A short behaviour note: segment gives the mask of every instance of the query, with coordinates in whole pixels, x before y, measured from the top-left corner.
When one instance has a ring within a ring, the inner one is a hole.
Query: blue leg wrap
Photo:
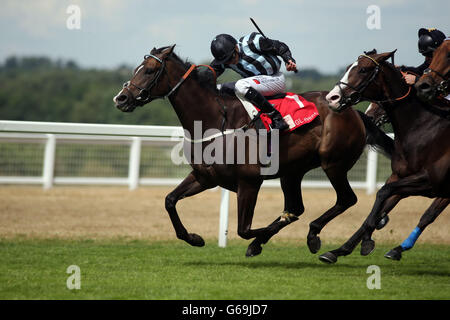
[[[404,250],[408,250],[412,248],[422,232],[422,230],[418,227],[416,227],[411,233],[407,239],[401,244],[402,249]]]

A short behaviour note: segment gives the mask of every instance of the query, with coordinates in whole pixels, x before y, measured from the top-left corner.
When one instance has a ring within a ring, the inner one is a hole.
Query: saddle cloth
[[[268,100],[281,114],[286,122],[289,126],[289,132],[294,130],[301,126],[311,122],[319,115],[317,108],[313,102],[307,100],[301,96],[295,93],[287,92],[284,97],[272,99],[270,97]],[[261,113],[260,117],[266,129],[269,131],[272,121],[270,117],[263,113]],[[254,106],[253,107],[259,111],[259,109]]]

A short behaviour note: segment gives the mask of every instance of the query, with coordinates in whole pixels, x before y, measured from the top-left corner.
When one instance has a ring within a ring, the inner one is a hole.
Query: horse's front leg
[[[318,235],[325,226],[325,225],[338,216],[343,213],[357,202],[357,198],[350,185],[347,176],[348,163],[341,163],[343,164],[336,163],[336,165],[327,167],[324,170],[328,177],[336,193],[337,197],[336,204],[318,218],[310,223],[310,228],[307,237],[307,244],[311,253],[317,253],[320,249],[321,245],[321,241]]]
[[[238,228],[237,232],[239,236],[246,240],[257,237],[265,238],[269,236],[270,232],[267,228],[251,229],[252,222],[258,194],[263,180],[258,178],[252,179],[243,179],[239,180],[238,185],[237,191],[238,211]]]
[[[246,256],[250,257],[258,255],[262,252],[262,244],[266,244],[270,238],[279,232],[283,228],[293,222],[297,221],[299,216],[304,212],[301,190],[301,182],[303,175],[298,176],[289,176],[281,177],[280,181],[284,196],[284,209],[283,214],[275,219],[271,224],[266,227],[267,233],[263,236],[256,237],[248,247]]]
[[[369,241],[371,235],[382,218],[382,210],[385,206],[385,201],[394,195],[399,195],[403,197],[418,195],[425,195],[430,193],[432,189],[427,173],[422,172],[417,174],[406,177],[394,182],[386,184],[377,192],[376,201],[368,217],[354,235],[341,247],[321,255],[319,259],[324,262],[331,263],[335,263],[338,257],[347,255],[351,253],[361,240]],[[367,248],[362,247],[362,252],[363,256]],[[370,250],[373,250],[372,242],[370,248]]]
[[[165,207],[168,213],[178,238],[185,241],[193,246],[204,246],[205,242],[204,242],[203,238],[196,234],[187,232],[180,219],[176,209],[176,204],[179,200],[199,193],[205,190],[217,186],[215,185],[208,185],[200,183],[195,176],[194,172],[191,172],[173,191],[166,196],[165,201]]]

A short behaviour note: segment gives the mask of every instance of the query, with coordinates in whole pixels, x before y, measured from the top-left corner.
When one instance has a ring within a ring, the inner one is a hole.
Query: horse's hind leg
[[[170,218],[178,238],[185,241],[194,246],[204,246],[204,240],[199,235],[187,232],[180,219],[176,209],[176,204],[179,200],[199,193],[209,188],[215,187],[213,185],[205,186],[198,181],[193,172],[191,172],[171,193],[166,196],[165,201],[165,206]]]
[[[284,196],[284,208],[283,215],[274,220],[271,224],[266,227],[267,233],[263,236],[256,237],[248,247],[246,254],[249,257],[255,256],[261,253],[262,249],[262,244],[266,244],[270,238],[280,231],[284,227],[297,220],[300,215],[304,212],[304,209],[301,192],[301,182],[303,175],[299,176],[289,176],[281,177],[280,181]]]
[[[434,221],[443,211],[447,207],[450,202],[450,198],[436,198],[431,205],[426,211],[421,218],[417,226],[405,241],[399,246],[391,250],[385,254],[385,257],[391,259],[396,260],[400,260],[402,256],[402,252],[408,250],[412,248],[419,237],[426,227]]]
[[[398,195],[395,195],[387,199],[383,209],[382,210],[382,217],[380,221],[378,223],[376,227],[377,230],[380,230],[386,226],[389,221],[389,217],[388,215],[390,211],[394,208],[403,197],[402,197]]]
[[[328,210],[317,219],[310,223],[310,228],[307,237],[307,245],[312,253],[317,253],[321,246],[320,236],[319,238],[318,235],[325,226],[325,225],[357,202],[357,198],[350,185],[347,178],[347,170],[337,166],[332,166],[324,170],[336,192],[337,200],[334,206]]]

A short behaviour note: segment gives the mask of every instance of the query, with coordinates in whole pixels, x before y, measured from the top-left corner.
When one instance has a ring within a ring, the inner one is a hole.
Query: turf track
[[[291,241],[274,242],[266,246],[261,256],[245,259],[246,241],[232,240],[226,248],[218,248],[215,240],[209,240],[204,248],[194,248],[180,241],[151,241],[118,239],[113,240],[39,240],[19,237],[0,241],[0,299],[142,299],[157,300],[174,299],[178,300],[195,299],[206,300],[227,299],[233,300],[250,299],[279,300],[320,299],[450,299],[450,247],[445,245],[420,244],[405,254],[401,262],[388,260],[382,256],[391,246],[378,246],[370,256],[362,258],[356,250],[352,255],[341,258],[336,265],[327,265],[320,262],[317,255],[312,255],[304,245]],[[65,272],[70,265],[78,265],[81,271],[81,290],[69,290],[65,284],[70,275]],[[378,265],[381,271],[381,289],[368,290],[366,284],[369,275],[366,268],[371,265]],[[326,245],[320,253],[337,246]]]

